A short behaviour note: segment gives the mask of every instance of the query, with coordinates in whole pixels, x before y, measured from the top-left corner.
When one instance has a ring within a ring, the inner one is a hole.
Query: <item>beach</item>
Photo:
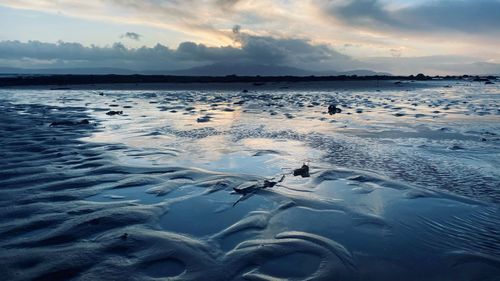
[[[500,83],[486,85],[482,82],[441,80],[420,82],[374,81],[244,84],[147,84],[43,86],[0,88],[0,95],[0,254],[0,271],[7,280],[173,280],[497,280],[500,273]],[[305,165],[309,174],[294,172]],[[340,110],[329,113],[332,104]]]

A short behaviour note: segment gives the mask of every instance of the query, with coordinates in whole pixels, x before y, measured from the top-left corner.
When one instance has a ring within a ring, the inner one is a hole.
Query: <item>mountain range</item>
[[[0,67],[0,75],[17,75],[52,75],[68,74],[81,75],[102,75],[106,74],[127,75],[137,74],[152,75],[167,75],[190,76],[225,76],[229,75],[246,76],[327,76],[350,75],[366,76],[377,75],[391,75],[387,73],[366,70],[336,71],[315,71],[286,66],[255,64],[225,64],[219,63],[178,70],[148,70],[138,71],[126,69],[105,67],[99,68],[41,68],[35,69],[4,67]]]

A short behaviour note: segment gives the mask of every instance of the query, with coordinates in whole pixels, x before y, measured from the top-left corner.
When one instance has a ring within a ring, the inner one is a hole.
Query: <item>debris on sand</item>
[[[49,125],[50,127],[59,126],[69,126],[82,125],[86,125],[90,124],[89,120],[85,119],[82,120],[77,122],[65,120],[63,121],[57,121],[53,122]]]
[[[282,182],[285,178],[285,174],[284,176],[283,174],[279,180],[270,180],[266,179],[262,182],[247,182],[233,188],[234,192],[242,195],[233,205],[233,207],[238,203],[250,197],[252,193],[253,193],[261,189],[270,188],[271,188]]]
[[[262,189],[274,187],[277,184],[283,181],[286,175],[282,175],[280,179],[276,181],[266,179],[262,182],[250,182],[244,183],[238,186],[239,187],[234,187],[233,189],[236,193],[245,194],[253,192],[259,189]]]
[[[333,115],[337,113],[341,113],[342,110],[339,108],[337,108],[335,104],[331,104],[333,105],[329,105],[328,109],[328,113],[331,115]]]
[[[122,115],[123,113],[123,111],[116,111],[110,110],[112,111],[109,111],[105,114],[111,116],[118,115]]]
[[[309,166],[305,164],[303,164],[301,168],[295,169],[293,172],[293,176],[300,176],[304,178],[310,176],[309,171]]]

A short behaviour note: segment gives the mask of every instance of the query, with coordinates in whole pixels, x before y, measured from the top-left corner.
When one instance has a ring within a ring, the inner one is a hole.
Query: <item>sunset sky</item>
[[[43,68],[110,67],[138,70],[171,70],[216,63],[247,63],[291,66],[311,70],[342,70],[365,69],[401,74],[415,74],[421,72],[432,74],[500,74],[500,0],[399,0],[395,1],[373,0],[279,0],[275,1],[253,0],[146,0],[142,1],[122,0],[51,0],[0,0],[0,67]]]

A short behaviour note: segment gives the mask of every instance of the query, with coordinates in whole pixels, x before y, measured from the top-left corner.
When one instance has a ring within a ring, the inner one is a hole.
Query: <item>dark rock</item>
[[[120,239],[125,240],[129,239],[128,238],[128,233],[125,233],[121,235],[120,238]]]
[[[210,116],[205,116],[197,118],[197,122],[200,123],[209,122],[211,118]]]
[[[111,116],[118,115],[122,115],[123,113],[123,111],[116,111],[110,110],[112,111],[109,111],[105,114]]]
[[[333,115],[337,113],[341,113],[342,110],[339,108],[337,108],[335,104],[333,104],[329,106],[328,109],[328,113],[331,115]]]
[[[303,164],[301,168],[296,169],[293,171],[293,175],[295,176],[308,177],[310,176],[309,171],[309,166],[308,166],[305,164]]]
[[[425,75],[421,73],[417,74],[415,77],[416,79],[414,80],[426,80],[431,79]]]

